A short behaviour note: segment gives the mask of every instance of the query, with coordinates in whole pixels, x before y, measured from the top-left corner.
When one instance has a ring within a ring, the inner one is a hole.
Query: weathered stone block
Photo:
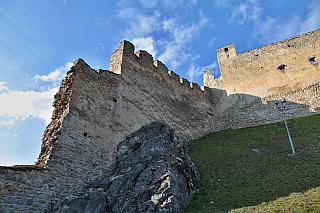
[[[11,203],[11,204],[15,203],[17,199],[15,198],[17,197],[13,197],[10,196],[6,197],[5,202],[6,203]]]

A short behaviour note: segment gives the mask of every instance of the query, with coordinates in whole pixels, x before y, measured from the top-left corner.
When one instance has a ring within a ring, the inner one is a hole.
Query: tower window
[[[225,53],[228,53],[229,52],[228,48],[224,48]]]
[[[286,70],[287,65],[283,64],[279,66],[278,69],[279,70]]]
[[[314,56],[312,57],[310,57],[309,60],[311,63],[315,63],[316,61],[316,57]]]

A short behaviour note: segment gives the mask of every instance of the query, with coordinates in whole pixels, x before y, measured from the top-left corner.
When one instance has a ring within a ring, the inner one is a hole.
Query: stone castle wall
[[[120,69],[115,65],[114,61],[122,61],[121,66],[121,91],[118,102],[115,131],[117,136],[116,141],[122,141],[125,136],[147,124],[158,121],[168,124],[176,130],[178,138],[186,142],[202,136],[212,131],[210,114],[212,113],[209,90],[204,87],[200,88],[198,84],[190,82],[186,79],[180,78],[177,74],[170,70],[160,61],[153,61],[153,57],[145,51],[138,51],[134,54],[134,47],[130,42],[123,41],[112,57],[110,71],[116,72]],[[123,51],[123,55],[118,53]]]
[[[180,77],[172,71],[168,70],[164,64],[159,61],[154,61],[151,55],[144,51],[134,52],[134,46],[129,42],[123,41],[117,50],[113,53],[110,65],[110,70],[94,70],[81,59],[76,61],[61,84],[53,104],[55,108],[52,116],[52,120],[46,129],[42,138],[42,145],[37,164],[39,168],[46,168],[41,170],[30,168],[23,171],[17,171],[13,168],[2,167],[0,178],[1,187],[0,208],[13,212],[42,210],[49,209],[52,204],[66,196],[75,195],[84,188],[90,182],[102,176],[107,167],[113,162],[118,144],[130,134],[151,123],[158,121],[168,124],[176,130],[177,141],[184,143],[205,135],[212,131],[211,122],[212,113],[209,90]]]
[[[210,76],[210,72],[204,75],[204,85],[213,88],[224,90],[229,94],[243,93],[260,97],[264,97],[281,93],[297,91],[315,83],[319,83],[320,73],[318,60],[320,59],[320,30],[311,32],[288,39],[262,47],[243,53],[237,54],[234,44],[219,48],[217,52],[221,75],[217,80]]]
[[[288,118],[305,116],[320,112],[320,72],[319,68],[320,46],[320,30],[314,31],[243,53],[237,54],[233,44],[218,49],[218,58],[222,77],[215,79],[212,75],[210,70],[204,72],[204,85],[210,88],[211,98],[213,103],[214,119],[213,129],[217,130],[242,128],[281,121],[282,119],[281,115],[276,109],[274,101],[284,98],[288,101],[285,113]]]

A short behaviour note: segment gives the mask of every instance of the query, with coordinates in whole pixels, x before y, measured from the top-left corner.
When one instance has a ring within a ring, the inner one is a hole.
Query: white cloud
[[[163,54],[159,56],[159,60],[160,60],[165,63],[170,63],[174,70],[175,69],[182,63],[183,60],[184,62],[186,59],[191,57],[191,55],[183,52],[182,50],[182,46],[174,42],[167,42],[165,46],[165,50]]]
[[[70,68],[73,64],[69,62],[64,66],[62,66],[47,75],[43,75],[41,76],[37,75],[33,78],[37,80],[39,79],[43,81],[53,81],[54,88],[47,89],[47,90],[42,92],[28,91],[13,91],[4,86],[5,82],[0,82],[0,90],[8,90],[4,93],[0,94],[0,115],[2,118],[0,122],[0,126],[3,125],[13,125],[15,120],[24,120],[29,117],[33,117],[43,119],[48,123],[51,121],[51,117],[53,109],[52,104],[55,95],[59,88],[55,85],[61,81],[65,74]]]
[[[156,55],[159,55],[158,59],[160,60],[173,70],[184,64],[189,64],[200,56],[198,56],[193,53],[192,46],[194,40],[199,34],[201,29],[209,24],[210,20],[199,10],[199,21],[184,22],[182,17],[178,16],[174,13],[171,15],[164,17],[155,9],[155,5],[158,8],[164,7],[172,9],[178,5],[189,7],[197,3],[197,0],[155,1],[157,2],[139,0],[143,7],[138,9],[136,7],[133,3],[127,0],[120,0],[117,4],[119,10],[116,17],[123,21],[124,28],[121,32],[125,39],[131,40],[135,46],[136,50],[143,49],[149,52],[156,60]],[[160,39],[155,40],[158,36]]]
[[[97,14],[96,21],[95,25],[102,27],[103,27],[110,24],[110,21],[108,20],[106,20],[100,17],[102,16],[99,14]]]
[[[299,26],[299,34],[305,33],[310,31],[315,30],[320,28],[320,1],[318,0],[314,0],[309,4],[308,5],[309,12],[306,19],[307,20],[302,21]]]
[[[0,103],[0,116],[10,120],[1,124],[3,125],[12,125],[15,119],[24,120],[29,117],[36,117],[40,119],[44,119],[48,124],[51,120],[51,116],[53,109],[52,105],[53,97],[56,93],[58,91],[58,87],[56,87],[44,92],[40,92],[28,91],[24,92],[20,91],[11,91],[7,93],[0,94],[0,99],[2,100]]]
[[[175,7],[191,6],[197,3],[197,0],[162,0],[161,2],[166,9],[176,10],[175,9],[177,8]]]
[[[251,12],[249,16],[249,20],[253,20],[254,21],[258,20],[263,11],[264,10],[260,7],[255,5],[252,7],[251,8]]]
[[[210,41],[208,46],[211,47],[212,47],[214,43],[214,42],[219,38],[215,37],[210,40],[212,41]]]
[[[176,18],[172,18],[172,19],[162,21],[163,29],[165,30],[169,30],[167,31],[173,30],[176,24],[177,19]]]
[[[210,70],[211,70],[213,75],[214,75],[216,78],[218,74],[219,76],[219,71],[217,70],[218,64],[215,62],[213,62],[213,63],[207,66],[201,67],[197,66],[196,67],[194,63],[192,63],[187,73],[188,76],[190,81],[192,81],[196,78],[203,75],[203,71]]]
[[[222,8],[227,7],[229,3],[229,0],[216,0],[215,3],[217,7]]]
[[[5,90],[10,90],[4,85],[7,83],[3,82],[0,82],[0,91]]]
[[[104,44],[103,43],[99,43],[101,50],[104,50]]]
[[[156,0],[139,0],[140,3],[143,7],[148,8],[153,8],[157,5],[158,1]]]
[[[177,22],[179,22],[178,17],[167,20],[162,21],[162,29],[167,32],[168,32],[170,36],[173,40],[167,41],[162,42],[165,49],[163,53],[159,56],[159,60],[163,61],[165,63],[170,63],[174,69],[183,63],[189,61],[195,60],[197,57],[187,51],[191,49],[187,47],[187,44],[191,42],[199,33],[201,28],[207,25],[210,21],[206,18],[200,10],[200,17],[198,22],[192,22],[182,25]]]
[[[124,20],[126,24],[130,25],[122,32],[124,37],[128,39],[130,39],[136,37],[144,37],[158,28],[158,18],[160,15],[156,10],[152,16],[150,16],[142,14],[139,10],[135,8],[126,7],[119,10],[117,17]]]
[[[244,4],[240,4],[240,5],[233,9],[232,16],[230,20],[229,19],[229,23],[235,20],[236,21],[237,21],[239,25],[245,24],[244,23],[246,20],[248,15],[247,14],[247,10],[248,6]]]
[[[33,78],[37,80],[39,79],[43,81],[53,81],[53,82],[57,81],[61,81],[64,77],[66,72],[70,69],[73,64],[73,63],[68,62],[65,66],[62,66],[58,68],[54,71],[53,71],[47,75],[40,75],[42,76],[37,75]]]
[[[136,8],[127,7],[123,7],[125,8],[120,9],[117,15],[118,18],[127,19],[135,19],[135,15],[139,12]]]
[[[258,40],[260,44],[264,45],[282,40],[320,28],[320,17],[319,13],[320,9],[320,0],[313,0],[307,7],[307,13],[305,17],[298,15],[293,16],[288,18],[289,19],[284,19],[280,17],[267,17],[264,19],[256,19],[254,23],[254,29],[253,34],[254,38]]]
[[[146,38],[136,38],[132,39],[132,43],[134,44],[136,50],[144,50],[151,54],[155,59],[156,54],[156,50],[154,48],[154,42],[152,37],[148,37]]]
[[[234,0],[216,0],[215,3],[216,6],[221,9],[225,9],[230,10],[231,14],[231,18],[229,19],[229,23],[235,22],[236,23],[240,25],[242,25],[247,21],[254,21],[258,19],[262,13],[262,9],[260,5],[259,0],[246,0],[245,2],[241,2]]]
[[[200,11],[200,18],[198,22],[197,23],[193,22],[188,23],[184,25],[179,25],[178,22],[177,18],[172,19],[163,21],[162,24],[164,30],[169,31],[172,35],[176,44],[183,44],[191,41],[194,37],[194,36],[198,34],[200,29],[208,23],[209,21],[205,15]]]
[[[10,118],[12,119],[1,119],[0,122],[0,127],[3,126],[13,126],[14,124],[14,119]]]

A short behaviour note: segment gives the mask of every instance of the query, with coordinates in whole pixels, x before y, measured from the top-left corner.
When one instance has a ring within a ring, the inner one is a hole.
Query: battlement
[[[232,44],[225,46],[217,49],[217,54],[219,63],[223,63],[226,59],[227,60],[234,58],[236,55],[237,57],[236,49],[234,45],[235,44]]]
[[[135,66],[139,66],[137,71],[144,75],[149,72],[150,76],[154,76],[158,74],[166,80],[171,79],[171,80],[179,82],[182,87],[190,89],[195,91],[199,91],[203,92],[206,91],[203,86],[202,90],[198,84],[188,81],[187,79],[181,78],[173,71],[168,69],[165,64],[164,64],[159,60],[154,60],[151,54],[144,50],[139,50],[135,52],[135,46],[130,42],[125,40],[120,43],[118,48],[112,55],[110,66],[110,71],[120,74],[124,74],[119,71],[120,67],[120,60],[122,65]]]

